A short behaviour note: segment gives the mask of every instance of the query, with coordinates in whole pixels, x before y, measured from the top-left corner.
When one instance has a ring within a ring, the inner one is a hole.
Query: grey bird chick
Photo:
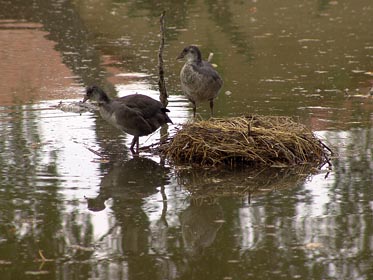
[[[210,104],[211,116],[213,116],[214,99],[216,98],[223,84],[223,80],[218,73],[209,62],[202,60],[202,56],[200,50],[195,46],[187,46],[176,59],[181,59],[185,58],[186,62],[182,68],[180,73],[181,87],[185,95],[192,104],[193,108],[193,115],[195,118],[196,112],[196,104],[205,101],[209,101]]]
[[[163,107],[160,102],[144,95],[136,94],[126,96],[119,98],[111,98],[100,88],[96,86],[92,86],[87,88],[83,101],[84,102],[90,99],[98,102],[100,114],[107,122],[125,132],[134,136],[131,144],[130,149],[133,154],[138,154],[139,146],[139,137],[142,136],[148,135],[155,131],[161,126],[167,123],[173,123],[166,113],[170,111]],[[136,150],[133,149],[136,144]]]

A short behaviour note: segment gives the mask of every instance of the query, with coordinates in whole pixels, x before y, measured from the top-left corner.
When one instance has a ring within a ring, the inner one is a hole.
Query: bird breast
[[[121,130],[123,130],[123,128],[122,126],[118,124],[118,120],[117,120],[115,112],[106,110],[104,107],[100,107],[100,113],[103,119],[115,127]]]
[[[212,99],[217,96],[222,84],[220,77],[216,79],[217,74],[214,69],[208,69],[210,71],[205,71],[206,69],[202,69],[203,71],[196,70],[198,66],[191,64],[187,62],[183,67],[180,73],[181,87],[183,91],[187,98],[197,102]],[[210,72],[215,75],[209,75]]]

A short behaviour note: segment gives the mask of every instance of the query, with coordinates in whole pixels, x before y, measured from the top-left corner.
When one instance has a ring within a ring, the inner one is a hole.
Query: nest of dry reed
[[[159,147],[161,153],[175,163],[186,163],[212,166],[224,164],[235,165],[245,164],[250,165],[285,166],[310,163],[322,166],[326,163],[331,165],[328,158],[332,151],[324,144],[308,129],[303,125],[294,121],[290,117],[249,115],[250,116],[235,117],[223,119],[215,118],[204,121],[195,121],[184,124],[175,134]]]

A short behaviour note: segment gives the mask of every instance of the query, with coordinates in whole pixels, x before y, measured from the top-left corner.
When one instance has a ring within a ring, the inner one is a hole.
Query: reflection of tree
[[[148,11],[150,17],[154,19],[159,17],[159,16],[163,9],[167,11],[167,26],[172,27],[176,26],[178,28],[186,28],[188,19],[187,15],[192,9],[195,4],[194,1],[189,2],[181,1],[170,1],[162,2],[150,0],[146,1],[128,3],[129,9],[128,15],[134,17],[141,15],[141,11],[145,10]],[[232,3],[228,1],[206,1],[208,11],[210,12],[212,20],[215,21],[222,30],[228,37],[232,43],[236,48],[237,52],[244,54],[247,60],[251,60],[253,56],[251,47],[245,38],[247,36],[240,30],[240,27],[233,22],[234,15],[230,10],[230,6]],[[168,29],[166,34],[167,36],[167,40],[176,40],[180,33],[177,31],[172,29]],[[206,15],[200,15],[204,17]]]
[[[332,180],[319,180],[303,187],[287,189],[256,200],[256,207],[241,208],[238,212],[235,210],[229,211],[223,206],[228,228],[233,227],[230,221],[240,221],[239,230],[240,235],[235,241],[241,250],[235,257],[229,256],[230,251],[226,252],[228,258],[238,258],[243,262],[239,264],[249,268],[253,279],[269,279],[276,276],[271,272],[273,268],[290,278],[295,275],[301,279],[323,279],[333,277],[340,279],[370,278],[372,274],[370,266],[372,260],[372,249],[368,242],[373,238],[373,230],[371,202],[373,198],[373,194],[367,186],[371,184],[373,177],[371,155],[373,151],[372,140],[372,130],[352,130],[348,132],[341,132],[347,140],[343,148],[339,142],[342,137],[338,132],[327,133],[326,137],[332,141],[332,147],[340,147],[335,152],[340,156],[334,160]],[[239,279],[243,277],[240,270],[236,270],[238,274],[233,277]],[[228,240],[232,233],[228,233],[226,240]]]
[[[239,30],[241,28],[233,22],[234,14],[230,10],[231,1],[218,1],[207,0],[206,2],[212,18],[218,25],[230,40],[233,46],[237,46],[237,52],[245,55],[246,59],[250,62],[253,58],[253,50],[251,46],[246,39],[246,34]]]
[[[183,170],[177,175],[180,183],[199,201],[214,198],[219,199],[224,215],[224,223],[219,232],[219,237],[203,254],[199,255],[198,263],[191,259],[189,265],[189,270],[185,271],[185,276],[200,279],[215,279],[222,275],[228,275],[235,279],[271,279],[273,267],[287,275],[293,275],[289,268],[293,263],[293,249],[291,243],[294,238],[294,225],[290,218],[295,216],[297,186],[303,184],[309,175],[310,169],[306,167],[292,168],[257,169],[249,168],[229,170],[224,169],[212,170]],[[242,209],[231,199],[231,195],[247,195],[247,192],[261,202],[261,206],[249,207]],[[296,254],[297,259],[296,272],[303,276],[305,258],[301,249]],[[288,199],[275,199],[277,193],[280,198],[283,191]],[[243,247],[250,239],[253,243],[250,249]],[[224,264],[228,260],[232,260],[231,266]],[[248,270],[254,278],[247,278]],[[248,214],[243,215],[247,210]],[[200,265],[201,261],[205,265]],[[250,269],[240,269],[245,267]]]
[[[100,65],[100,55],[94,47],[93,38],[91,38],[89,33],[86,29],[77,12],[70,1],[51,1],[35,0],[32,5],[26,1],[17,0],[9,2],[2,1],[2,15],[6,15],[7,19],[23,20],[27,20],[31,22],[39,22],[43,24],[43,28],[50,33],[48,37],[57,43],[56,48],[61,54],[64,62],[73,72],[79,76],[85,85],[94,84],[105,84],[104,81],[105,76]],[[108,89],[111,89],[108,84]]]
[[[26,106],[20,107],[13,107],[11,112],[7,114],[8,120],[0,124],[1,131],[0,140],[0,178],[1,184],[0,201],[1,205],[0,210],[1,223],[0,232],[0,260],[9,260],[15,269],[11,273],[7,279],[24,279],[24,263],[36,259],[39,248],[47,252],[49,258],[58,258],[61,253],[58,249],[61,244],[62,238],[50,238],[57,235],[62,228],[59,208],[61,203],[58,193],[58,178],[55,155],[51,152],[49,164],[42,163],[42,158],[39,131],[37,122],[38,118],[37,113]],[[43,178],[36,178],[37,174],[43,174]],[[35,269],[36,265],[29,265],[29,269]]]
[[[361,269],[361,267],[368,267],[373,260],[373,249],[370,241],[373,237],[372,206],[373,194],[368,186],[372,186],[373,178],[373,167],[372,163],[373,145],[373,129],[353,129],[347,132],[340,132],[345,136],[336,137],[335,133],[330,133],[330,138],[334,147],[339,149],[335,152],[343,157],[337,158],[334,163],[335,180],[330,188],[330,200],[326,207],[327,213],[338,213],[337,216],[328,217],[327,221],[330,226],[323,228],[320,232],[318,238],[326,244],[325,251],[330,251],[334,255],[339,257],[331,262],[334,266],[339,267],[345,274],[340,277],[342,279],[347,279],[366,274],[372,276],[372,271]],[[309,229],[314,230],[322,225],[326,221],[315,221],[308,224]],[[339,255],[340,246],[344,248],[344,254]],[[344,146],[339,142],[341,138],[345,139]],[[361,262],[355,262],[350,260],[361,260]]]
[[[332,0],[318,0],[317,3],[318,1],[317,7],[318,11],[322,12],[326,10],[330,7],[330,1]]]
[[[175,1],[171,0],[163,1],[150,0],[129,2],[127,1],[117,0],[113,2],[121,3],[126,2],[128,9],[128,17],[138,17],[143,16],[142,11],[146,10],[148,12],[147,16],[151,18],[153,23],[155,22],[154,19],[158,19],[162,11],[166,11],[167,25],[169,27],[185,28],[187,24],[187,14],[186,16],[187,8],[196,1],[192,1],[188,2],[179,0]],[[167,40],[173,41],[177,39],[179,32],[173,29],[168,29],[166,34]]]

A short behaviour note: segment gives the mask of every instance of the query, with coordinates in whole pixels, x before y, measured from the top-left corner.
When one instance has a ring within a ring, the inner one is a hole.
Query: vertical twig
[[[210,52],[207,60],[210,64],[214,55],[214,53]]]
[[[162,197],[163,203],[163,207],[161,217],[160,219],[167,228],[168,226],[168,224],[166,216],[167,216],[168,203],[167,202],[167,195],[165,193],[165,188],[163,184],[161,187],[161,192],[160,190]]]
[[[165,32],[164,23],[165,11],[163,11],[160,17],[160,27],[161,37],[159,50],[158,57],[158,61],[159,79],[158,83],[160,94],[160,100],[164,107],[166,107],[168,103],[168,96],[166,86],[164,79],[163,58],[163,53],[165,38]]]

